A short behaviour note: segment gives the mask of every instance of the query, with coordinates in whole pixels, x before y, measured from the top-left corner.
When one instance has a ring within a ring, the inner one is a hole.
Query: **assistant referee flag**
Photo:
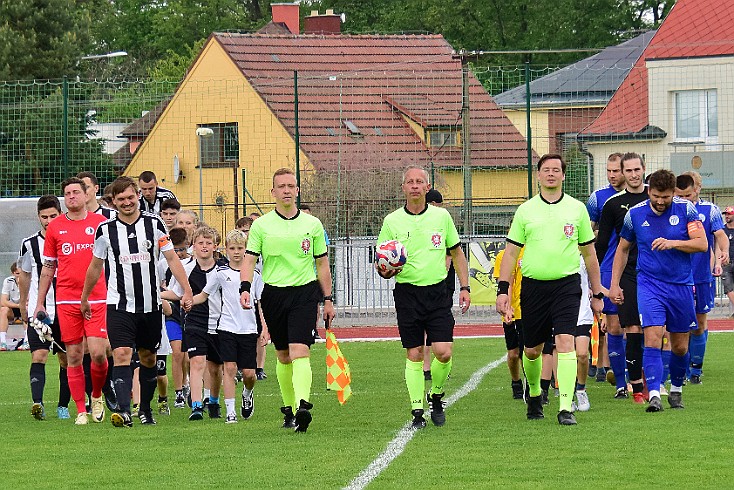
[[[348,362],[342,353],[333,332],[327,330],[326,335],[326,343],[327,353],[326,357],[327,375],[327,389],[336,391],[339,402],[343,405],[348,400],[352,393],[350,385],[351,381],[351,374]]]

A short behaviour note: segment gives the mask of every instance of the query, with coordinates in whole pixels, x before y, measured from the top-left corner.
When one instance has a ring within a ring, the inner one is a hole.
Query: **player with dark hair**
[[[437,426],[443,426],[445,422],[444,403],[445,385],[452,366],[454,318],[452,312],[452,299],[447,295],[446,280],[448,272],[446,266],[446,254],[448,250],[459,276],[460,288],[459,302],[463,314],[470,308],[470,292],[467,260],[462,249],[457,230],[449,213],[440,207],[428,205],[426,195],[431,187],[428,174],[423,168],[412,166],[404,170],[401,188],[405,196],[405,206],[385,216],[377,243],[389,240],[399,240],[408,252],[408,260],[401,269],[384,272],[377,267],[378,274],[385,279],[395,277],[396,283],[393,293],[401,342],[406,352],[405,379],[411,404],[412,426],[416,430],[426,426],[423,409],[425,384],[423,365],[425,344],[430,345],[434,356],[431,366],[431,388],[428,394],[431,421]]]
[[[139,414],[142,424],[155,424],[150,405],[157,384],[156,353],[161,341],[162,317],[159,293],[160,280],[156,265],[160,254],[165,257],[173,274],[183,285],[184,293],[182,303],[185,309],[191,306],[192,294],[178,257],[175,253],[164,223],[160,217],[140,211],[138,207],[137,186],[130,177],[120,177],[114,181],[111,191],[118,212],[117,217],[101,224],[95,234],[93,257],[86,274],[80,308],[84,318],[90,321],[97,315],[106,316],[109,337],[115,361],[113,378],[118,399],[118,411],[111,416],[112,424],[117,427],[132,427],[130,411],[130,393],[132,386],[132,372],[130,366],[133,350],[137,350],[140,361],[140,377],[141,395]],[[89,301],[90,294],[98,283],[105,264],[110,272],[106,301],[106,311],[93,310]]]
[[[506,318],[513,314],[508,293],[512,279],[512,271],[521,247],[525,249],[521,266],[522,276],[521,306],[523,311],[523,334],[525,345],[523,363],[529,389],[527,419],[540,419],[544,417],[541,396],[540,380],[542,367],[541,355],[544,343],[554,337],[558,353],[557,376],[560,398],[559,425],[576,425],[572,405],[577,369],[574,339],[579,313],[581,294],[579,251],[583,257],[588,273],[593,297],[591,301],[592,310],[598,314],[602,311],[604,292],[600,282],[599,267],[593,245],[594,235],[585,206],[562,191],[566,165],[561,155],[547,154],[539,158],[537,176],[540,186],[540,193],[522,204],[516,212],[508,235],[505,254],[501,267],[496,310]]]
[[[154,214],[160,214],[162,202],[169,199],[176,199],[176,196],[169,190],[158,186],[156,175],[151,171],[144,171],[139,175],[138,186],[140,190],[139,197],[139,206],[141,211],[150,212]]]
[[[59,320],[61,339],[66,345],[68,364],[67,375],[70,392],[77,407],[76,425],[87,425],[88,421],[85,403],[85,389],[84,368],[82,364],[84,351],[83,342],[85,338],[91,358],[92,397],[91,404],[92,420],[97,423],[104,421],[105,405],[102,390],[107,378],[107,360],[105,354],[107,343],[107,332],[104,312],[105,308],[106,289],[105,280],[98,280],[96,287],[89,293],[88,298],[95,315],[93,319],[85,318],[79,310],[84,282],[82,271],[86,271],[91,260],[95,232],[99,224],[107,220],[104,216],[87,211],[86,185],[80,178],[72,177],[61,182],[67,213],[56,218],[47,227],[43,253],[44,261],[39,283],[38,296],[33,316],[37,317],[40,312],[47,316],[44,303],[52,282],[56,275],[56,314]],[[103,279],[100,272],[97,279]]]
[[[169,231],[176,226],[177,216],[181,209],[181,205],[177,199],[173,198],[164,200],[161,204],[160,216],[164,221]]]
[[[55,304],[54,287],[50,288],[45,299],[45,306],[52,329],[53,342],[42,339],[28,321],[28,306],[35,307],[37,301],[39,281],[43,265],[43,254],[46,230],[50,222],[62,213],[58,197],[51,195],[46,195],[39,198],[37,205],[37,213],[41,230],[35,234],[23,240],[19,255],[18,263],[20,267],[19,285],[20,289],[20,308],[23,321],[29,323],[28,336],[32,360],[30,371],[30,384],[33,403],[31,413],[37,420],[45,419],[45,409],[43,400],[46,378],[45,366],[50,352],[57,354],[59,363],[59,400],[57,408],[57,418],[62,419],[70,418],[68,407],[70,396],[67,375],[67,361],[65,349],[61,336],[58,319],[55,313]]]
[[[323,317],[328,328],[335,315],[332,293],[332,278],[328,259],[323,226],[317,218],[301,212],[295,204],[299,191],[293,169],[281,168],[274,173],[271,194],[276,204],[275,209],[254,221],[250,230],[245,260],[241,272],[241,303],[245,310],[252,307],[250,293],[257,256],[262,256],[263,264],[262,274],[264,285],[261,302],[263,315],[277,354],[276,372],[283,402],[284,428],[295,428],[295,432],[306,432],[312,419],[310,398],[312,379],[310,348],[314,341],[312,333],[316,320],[318,302],[324,301]]]
[[[648,413],[663,410],[660,393],[663,364],[661,353],[664,327],[670,332],[672,355],[670,363],[671,387],[668,399],[671,408],[682,408],[682,387],[689,359],[688,353],[689,331],[697,329],[693,291],[693,277],[690,254],[707,251],[708,245],[703,226],[694,207],[690,202],[674,197],[676,182],[675,174],[667,170],[658,170],[649,176],[649,199],[630,209],[626,214],[613,264],[613,272],[610,296],[618,305],[630,300],[629,293],[620,287],[620,281],[627,263],[632,242],[637,244],[637,303],[644,306],[640,312],[644,341],[643,367],[649,393]]]
[[[637,282],[637,249],[635,244],[631,244],[627,264],[622,275],[620,287],[626,292],[627,300],[614,308],[610,307],[610,302],[605,302],[607,342],[610,363],[616,382],[615,399],[625,399],[629,397],[624,369],[628,370],[633,392],[633,400],[640,404],[644,403],[642,372],[643,337],[636,294]],[[611,270],[627,211],[636,205],[648,199],[647,188],[644,183],[645,163],[639,154],[630,152],[623,155],[621,163],[626,182],[626,189],[607,200],[603,208],[598,226],[599,228],[596,245],[596,253],[601,261],[602,276],[611,286]],[[625,332],[627,337],[626,348],[624,342]],[[618,315],[611,314],[616,308]]]
[[[700,384],[703,364],[708,336],[707,321],[707,315],[715,305],[715,276],[721,275],[723,263],[728,263],[729,240],[724,231],[723,217],[717,206],[700,198],[701,184],[701,176],[696,172],[686,172],[676,178],[676,196],[692,202],[698,212],[707,238],[708,248],[707,252],[691,254],[694,284],[694,293],[696,308],[697,329],[691,332],[689,343],[690,361],[690,373],[689,378],[692,384]]]

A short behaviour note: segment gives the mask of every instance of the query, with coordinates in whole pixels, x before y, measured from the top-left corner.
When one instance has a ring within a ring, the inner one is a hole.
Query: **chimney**
[[[334,13],[333,9],[327,9],[325,15],[319,15],[318,11],[311,11],[311,14],[304,19],[304,34],[341,34],[341,16]]]
[[[272,13],[272,19],[273,23],[281,23],[285,24],[290,32],[295,35],[298,35],[300,31],[300,18],[299,5],[296,3],[271,3]]]

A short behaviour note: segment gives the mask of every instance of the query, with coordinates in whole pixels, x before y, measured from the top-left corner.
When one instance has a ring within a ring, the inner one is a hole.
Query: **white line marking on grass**
[[[344,488],[347,490],[360,490],[365,488],[387,468],[391,462],[401,455],[407,445],[417,432],[410,428],[412,422],[408,421],[400,430],[393,440],[388,443],[387,448],[381,453],[356,477]],[[491,371],[506,361],[506,355],[501,358],[496,360],[474,372],[467,382],[457,391],[446,399],[446,407],[449,407],[476,389],[485,376]]]

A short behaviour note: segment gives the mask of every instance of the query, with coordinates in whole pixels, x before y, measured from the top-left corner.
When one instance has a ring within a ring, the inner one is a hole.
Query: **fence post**
[[[469,67],[466,61],[466,57],[462,57],[462,157],[464,196],[464,217],[463,230],[465,235],[472,235],[472,175],[470,145],[470,123],[469,82]]]
[[[299,112],[298,89],[298,71],[295,69],[293,73],[294,77],[294,123],[295,153],[295,168],[297,184],[300,190],[301,183],[300,174],[300,145],[299,122]],[[297,207],[300,207],[301,199],[300,191],[296,198]]]
[[[68,76],[63,76],[62,95],[63,100],[62,125],[62,159],[64,172],[63,179],[66,179],[69,175],[69,158],[68,121],[68,109],[69,87]]]
[[[530,111],[531,107],[531,102],[530,98],[531,94],[530,89],[530,70],[529,61],[525,61],[524,69],[525,79],[526,105],[526,128],[527,150],[527,164],[528,172],[527,176],[528,180],[528,199],[532,198],[533,194],[532,165],[532,140],[531,119],[531,115]]]

